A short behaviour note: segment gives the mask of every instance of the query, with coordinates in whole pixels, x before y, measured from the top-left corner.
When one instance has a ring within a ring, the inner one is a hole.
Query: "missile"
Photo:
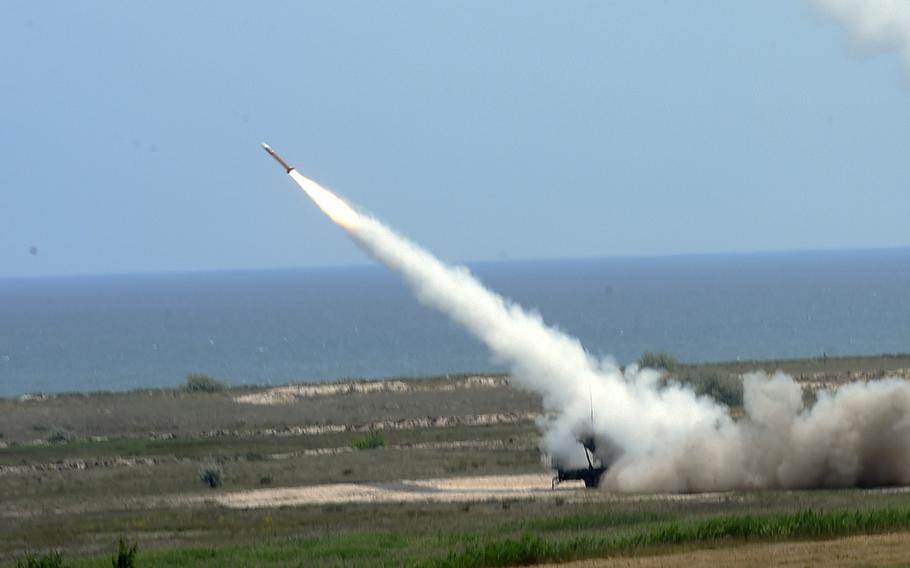
[[[263,149],[279,163],[286,171],[288,173],[295,169],[294,167],[289,165],[284,159],[267,144],[263,142],[262,145]]]

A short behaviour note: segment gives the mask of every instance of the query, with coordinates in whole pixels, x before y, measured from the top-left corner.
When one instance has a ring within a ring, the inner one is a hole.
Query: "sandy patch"
[[[489,388],[500,388],[508,386],[508,379],[504,377],[472,376],[441,383],[432,383],[424,385],[397,380],[357,381],[350,381],[316,384],[301,384],[278,387],[261,392],[233,397],[236,403],[264,405],[290,404],[300,399],[334,396],[350,394],[366,394],[384,392],[400,393],[409,392],[429,392],[454,391],[460,389]]]
[[[553,489],[551,485],[553,476],[549,472],[532,474],[460,477],[335,484],[250,490],[195,498],[193,502],[204,501],[212,502],[231,508],[272,508],[277,507],[358,503],[467,502],[552,499],[560,498],[569,502],[592,501],[608,503],[649,501],[704,502],[742,501],[744,497],[726,493],[677,494],[618,494],[597,490],[586,490],[582,481],[565,482]]]
[[[470,502],[496,500],[537,498],[552,498],[575,490],[574,486],[560,487],[555,491],[551,490],[551,475],[546,473],[504,476],[485,476],[345,484],[334,484],[288,488],[262,489],[224,494],[207,499],[230,508],[252,508],[357,503],[449,502]]]

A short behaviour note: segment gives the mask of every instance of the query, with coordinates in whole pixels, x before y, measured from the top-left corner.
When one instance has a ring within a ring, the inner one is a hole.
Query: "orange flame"
[[[332,221],[349,230],[357,227],[361,220],[361,215],[340,197],[312,180],[302,175],[295,170],[290,170],[289,175],[298,185]]]

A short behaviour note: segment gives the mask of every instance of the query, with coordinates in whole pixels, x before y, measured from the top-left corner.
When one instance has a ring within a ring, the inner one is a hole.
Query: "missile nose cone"
[[[271,152],[272,150],[272,149],[267,143],[263,142],[262,141],[261,145],[267,152]]]

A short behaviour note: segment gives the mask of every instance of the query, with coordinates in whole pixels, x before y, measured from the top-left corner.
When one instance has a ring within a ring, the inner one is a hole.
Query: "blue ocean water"
[[[113,390],[179,385],[188,372],[203,372],[233,383],[313,382],[348,377],[416,376],[460,372],[502,371],[481,344],[436,312],[419,305],[395,274],[379,266],[341,268],[0,280],[0,396],[34,392]],[[578,337],[595,356],[613,355],[621,363],[633,362],[644,350],[665,350],[686,361],[705,361],[910,351],[910,249],[562,260],[474,264],[470,268],[491,288],[541,313],[546,321]]]

